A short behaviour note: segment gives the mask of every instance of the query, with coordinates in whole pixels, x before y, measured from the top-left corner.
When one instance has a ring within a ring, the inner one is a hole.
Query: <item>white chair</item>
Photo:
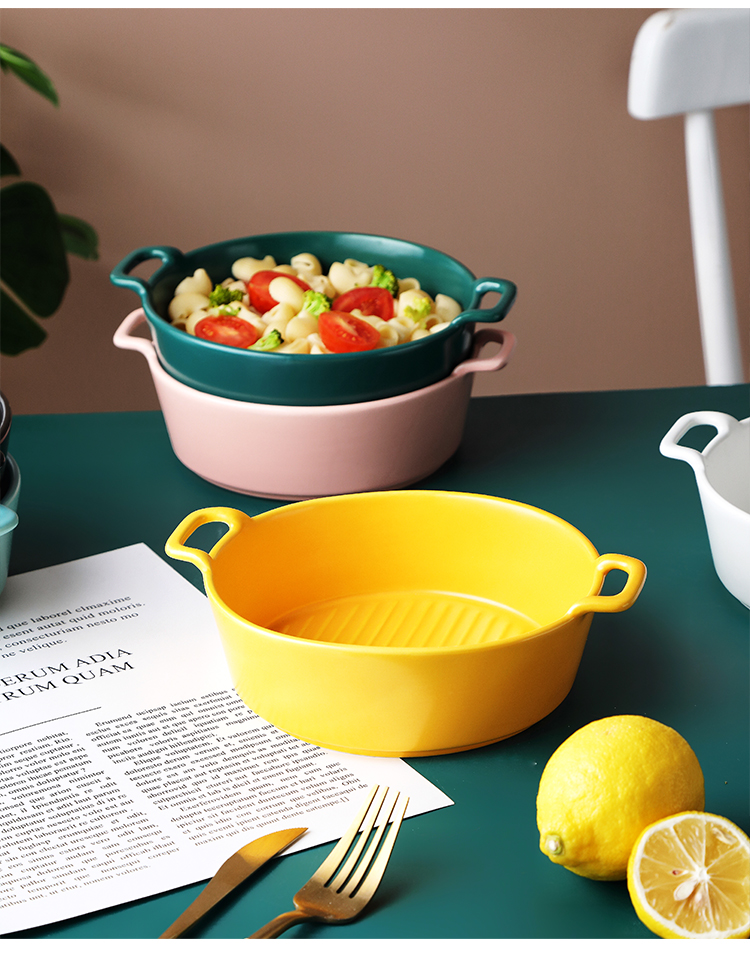
[[[706,380],[709,385],[739,384],[745,381],[742,363],[713,112],[717,108],[750,102],[750,9],[688,9],[660,11],[647,19],[637,35],[631,58],[627,108],[633,117],[644,120],[684,114],[688,190],[694,261]]]

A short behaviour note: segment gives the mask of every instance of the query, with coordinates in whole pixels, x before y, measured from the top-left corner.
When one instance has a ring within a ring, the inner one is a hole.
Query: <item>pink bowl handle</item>
[[[516,336],[508,330],[491,328],[483,328],[476,332],[473,339],[473,350],[472,357],[457,365],[450,375],[457,377],[476,372],[484,372],[497,371],[506,365],[516,345]],[[490,342],[500,343],[501,347],[498,353],[490,357],[480,359],[479,355],[483,347]]]
[[[132,350],[141,352],[149,362],[158,364],[155,347],[152,340],[131,334],[137,327],[147,321],[143,309],[136,309],[123,320],[113,336],[113,341],[116,347],[127,350]]]

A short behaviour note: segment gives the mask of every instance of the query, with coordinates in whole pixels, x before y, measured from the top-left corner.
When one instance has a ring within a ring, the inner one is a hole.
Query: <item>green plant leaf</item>
[[[36,316],[47,317],[53,314],[61,303],[69,280],[69,271],[65,247],[56,210],[47,192],[36,183],[20,182],[0,188],[0,279]]]
[[[97,260],[99,256],[98,249],[98,235],[91,225],[79,218],[65,214],[58,214],[58,218],[61,228],[63,240],[67,252],[88,260]]]
[[[10,152],[0,143],[0,176],[13,175],[20,175],[21,171],[16,161]]]
[[[98,235],[88,223],[74,216],[58,214],[49,193],[36,183],[16,182],[0,188],[0,353],[16,355],[43,342],[47,334],[37,320],[51,316],[61,305],[69,280],[68,253],[90,260],[98,259]],[[55,105],[59,104],[58,94],[50,78],[28,56],[4,44],[0,44],[0,70],[12,73]],[[20,167],[10,152],[0,144],[0,176],[21,176]]]
[[[48,76],[29,58],[24,54],[4,44],[0,44],[0,66],[4,72],[10,71],[56,106],[60,103],[54,85]]]
[[[47,336],[46,331],[32,318],[17,305],[4,291],[0,289],[0,352],[6,355],[17,355],[30,348],[38,347]]]

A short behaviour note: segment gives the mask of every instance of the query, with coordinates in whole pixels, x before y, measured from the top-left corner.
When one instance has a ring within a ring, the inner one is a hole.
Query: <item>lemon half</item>
[[[675,815],[648,826],[635,843],[628,866],[628,889],[638,916],[651,931],[662,938],[683,939],[703,939],[746,938],[750,936],[750,839],[739,827],[722,817],[707,813],[694,812]]]
[[[704,779],[698,759],[686,741],[672,728],[644,716],[619,715],[595,721],[577,730],[553,753],[542,774],[537,797],[537,819],[540,835],[540,849],[553,861],[580,875],[597,880],[626,879],[628,862],[633,845],[646,826],[677,812],[704,809]]]

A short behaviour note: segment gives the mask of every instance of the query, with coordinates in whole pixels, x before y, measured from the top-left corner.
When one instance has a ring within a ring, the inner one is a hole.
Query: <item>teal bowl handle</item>
[[[516,297],[517,289],[515,284],[507,280],[490,277],[482,277],[474,281],[472,298],[469,309],[463,312],[452,322],[453,326],[478,322],[485,323],[496,323],[505,317],[510,309]],[[483,296],[491,292],[499,293],[500,298],[491,308],[483,309],[477,307]]]
[[[183,262],[185,257],[181,251],[175,247],[169,246],[150,246],[137,249],[124,258],[110,273],[110,279],[114,285],[130,289],[144,298],[148,297],[151,289],[149,281],[129,274],[131,270],[141,263],[153,259],[161,259],[162,265],[177,266]]]

